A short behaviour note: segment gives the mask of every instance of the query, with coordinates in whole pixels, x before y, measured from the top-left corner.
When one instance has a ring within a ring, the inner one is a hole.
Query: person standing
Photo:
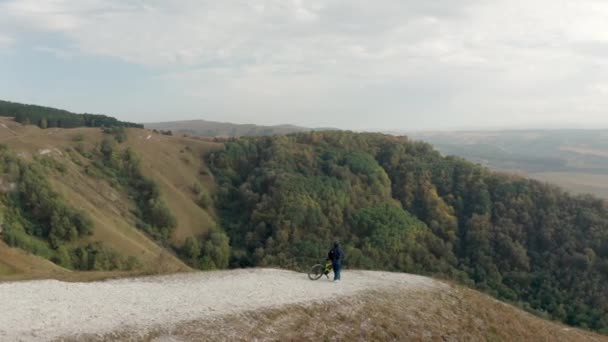
[[[338,241],[334,241],[333,248],[329,251],[328,256],[328,260],[331,261],[334,274],[334,282],[340,282],[341,278],[341,274],[342,262],[344,258],[344,253]]]

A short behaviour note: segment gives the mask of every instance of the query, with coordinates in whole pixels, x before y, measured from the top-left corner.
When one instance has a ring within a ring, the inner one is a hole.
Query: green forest
[[[230,238],[232,267],[244,267],[273,265],[291,268],[303,268],[323,258],[333,240],[338,238],[345,247],[347,267],[421,273],[459,281],[543,315],[574,325],[608,333],[608,209],[603,201],[589,196],[572,196],[556,187],[519,177],[496,173],[456,157],[444,157],[427,144],[379,134],[360,134],[345,132],[315,132],[285,136],[231,139],[224,149],[209,155],[207,161],[219,186],[215,198],[222,226]]]
[[[65,110],[35,105],[22,104],[0,100],[0,115],[14,117],[17,122],[24,124],[29,124],[36,125],[43,129],[55,127],[65,128],[88,127],[130,127],[143,128],[144,125],[120,121],[115,118],[104,115],[96,114],[76,114]]]

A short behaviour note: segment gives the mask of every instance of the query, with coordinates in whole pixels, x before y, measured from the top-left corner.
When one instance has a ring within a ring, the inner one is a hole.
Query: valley
[[[520,131],[487,131],[415,132],[403,133],[415,139],[429,142],[444,154],[458,156],[498,171],[515,173],[561,186],[574,194],[591,194],[608,199],[608,131],[604,130],[522,130]]]
[[[0,248],[0,280],[53,279],[72,282],[208,270],[277,267],[301,272],[325,257],[329,243],[337,238],[344,243],[347,268],[412,273],[446,279],[481,291],[540,316],[599,332],[606,332],[608,305],[602,283],[608,275],[608,211],[602,200],[592,197],[574,197],[557,187],[512,174],[498,173],[458,158],[444,156],[428,144],[383,134],[343,132],[307,132],[278,136],[246,137],[224,140],[169,134],[141,128],[109,127],[41,128],[4,118],[0,123],[2,179],[2,244]]]

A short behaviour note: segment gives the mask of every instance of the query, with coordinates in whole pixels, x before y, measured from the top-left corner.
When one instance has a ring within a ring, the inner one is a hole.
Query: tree
[[[588,196],[573,197],[554,187],[518,177],[496,174],[482,167],[454,157],[444,157],[427,144],[410,141],[402,137],[344,132],[312,132],[279,137],[240,138],[227,141],[224,150],[214,152],[207,157],[207,163],[218,184],[215,206],[231,242],[233,266],[275,265],[286,267],[305,267],[308,260],[321,258],[328,241],[337,238],[343,241],[350,256],[347,262],[358,267],[377,268],[433,274],[458,280],[504,299],[526,303],[530,309],[547,312],[557,319],[598,330],[607,329],[608,301],[608,289],[600,285],[608,281],[608,210],[602,201]]]

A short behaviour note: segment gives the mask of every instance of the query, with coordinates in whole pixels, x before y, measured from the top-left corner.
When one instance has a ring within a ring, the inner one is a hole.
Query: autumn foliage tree
[[[225,150],[211,154],[207,159],[219,186],[216,205],[231,243],[233,266],[277,265],[287,267],[305,267],[324,256],[332,239],[340,239],[345,247],[348,266],[422,273],[453,278],[570,324],[608,332],[608,221],[608,211],[603,201],[589,196],[572,196],[555,187],[519,177],[494,173],[484,168],[454,157],[444,157],[427,144],[379,134],[359,134],[347,132],[316,132],[277,137],[241,138],[227,141]]]

